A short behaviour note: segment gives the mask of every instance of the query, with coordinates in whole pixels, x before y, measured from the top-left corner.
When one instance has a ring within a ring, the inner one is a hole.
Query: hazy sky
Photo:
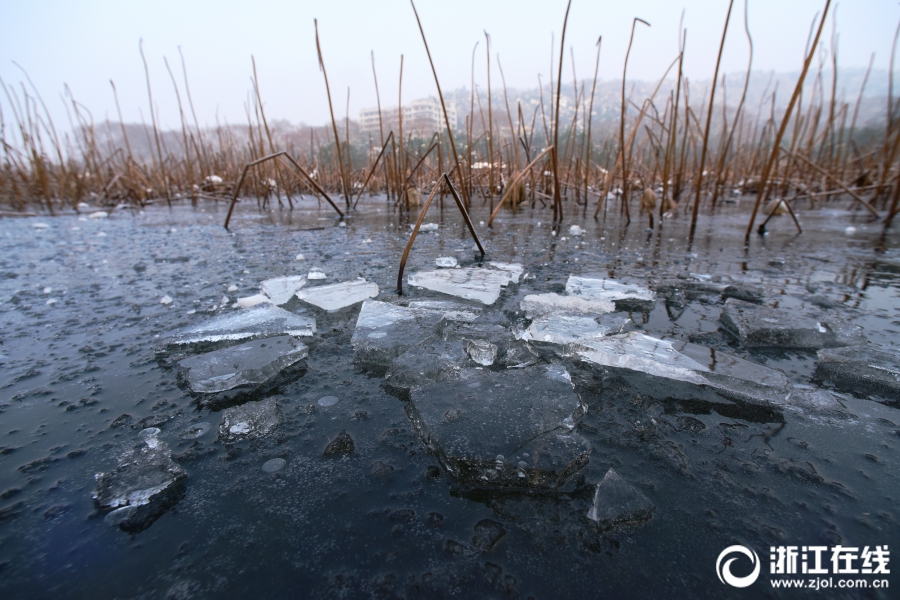
[[[329,119],[325,87],[317,63],[313,19],[318,18],[321,41],[337,117],[345,116],[347,88],[351,87],[350,116],[356,118],[358,109],[376,104],[369,51],[374,51],[383,106],[397,104],[400,55],[404,55],[403,99],[408,100],[435,94],[435,86],[409,0],[256,1],[134,0],[1,0],[0,5],[0,75],[8,85],[24,80],[13,60],[27,70],[62,128],[66,119],[60,95],[66,82],[77,100],[90,109],[96,121],[117,117],[109,80],[114,79],[126,121],[138,122],[140,107],[149,123],[148,100],[138,42],[142,37],[159,114],[165,127],[178,127],[177,101],[162,58],[167,57],[179,85],[183,86],[178,46],[184,50],[193,99],[201,123],[214,124],[216,114],[232,123],[243,123],[254,55],[267,116],[320,125]],[[683,8],[687,35],[685,73],[695,80],[711,78],[728,4],[727,0],[573,0],[567,33],[564,82],[572,81],[571,46],[579,79],[592,77],[598,36],[603,36],[600,79],[619,78],[634,16],[647,20],[652,27],[638,26],[629,65],[628,78],[658,79],[677,54],[678,26]],[[535,88],[539,73],[546,83],[550,70],[551,34],[555,34],[556,60],[566,1],[419,0],[417,6],[444,90],[469,86],[473,45],[477,42],[475,84],[486,85],[485,30],[492,36],[492,86],[502,84],[496,58],[499,54],[508,87]],[[749,23],[754,42],[754,70],[798,71],[812,18],[825,6],[824,0],[749,0]],[[823,37],[826,50],[831,48],[832,20],[836,8],[840,66],[865,67],[874,51],[876,68],[887,69],[900,10],[897,0],[853,0],[833,5]],[[743,0],[736,0],[723,59],[724,72],[744,71],[747,59]],[[6,98],[0,99],[9,120]]]

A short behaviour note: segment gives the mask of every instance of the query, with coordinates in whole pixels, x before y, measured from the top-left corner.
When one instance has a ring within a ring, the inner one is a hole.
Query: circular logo
[[[749,586],[757,580],[760,572],[760,561],[758,555],[753,551],[742,545],[734,545],[728,547],[720,553],[716,563],[716,569],[718,577],[723,584],[727,584],[739,588],[744,588]],[[737,553],[742,554],[749,558],[751,563],[755,565],[754,570],[748,575],[744,577],[738,577],[731,574],[731,565],[738,557],[724,559],[732,553]]]

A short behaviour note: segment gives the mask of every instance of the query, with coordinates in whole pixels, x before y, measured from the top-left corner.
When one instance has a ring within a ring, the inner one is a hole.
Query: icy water
[[[323,207],[259,212],[244,204],[226,233],[224,205],[115,211],[107,219],[68,217],[0,219],[0,598],[407,597],[796,597],[798,590],[771,590],[764,578],[743,591],[721,584],[715,563],[722,549],[737,543],[758,551],[766,575],[771,545],[888,546],[900,539],[900,411],[888,404],[840,393],[838,409],[718,407],[698,402],[668,402],[612,385],[589,369],[572,368],[577,393],[589,408],[575,429],[593,445],[589,463],[563,494],[458,492],[415,433],[399,400],[385,391],[383,375],[354,366],[350,341],[361,305],[330,313],[306,306],[317,322],[304,372],[279,386],[284,421],[263,439],[229,445],[216,440],[222,413],[199,407],[153,354],[159,335],[227,313],[237,298],[259,294],[259,281],[322,269],[326,284],[362,277],[379,285],[381,301],[396,301],[397,267],[410,230],[410,217],[393,212],[383,199],[362,199],[359,210],[342,223]],[[688,247],[684,216],[648,233],[643,221],[624,229],[614,214],[599,222],[570,217],[556,236],[551,234],[548,210],[502,215],[492,231],[479,224],[487,209],[475,209],[473,219],[491,260],[523,263],[525,279],[505,288],[493,308],[515,314],[524,295],[563,291],[569,274],[596,274],[650,287],[682,275],[731,277],[765,286],[765,304],[798,315],[830,303],[830,313],[860,325],[870,342],[896,350],[900,336],[900,237],[856,214],[833,208],[802,215],[802,235],[782,216],[745,252],[741,245],[746,218],[727,206],[713,218],[702,218],[694,244]],[[107,522],[92,500],[96,473],[112,471],[123,449],[143,442],[138,432],[154,426],[187,476],[184,498],[147,529],[131,536]],[[683,313],[670,315],[662,296],[631,319],[649,336],[699,343],[783,371],[794,384],[809,385],[816,363],[815,351],[745,349],[719,330],[722,299],[708,296],[688,301]],[[601,532],[586,518],[595,489],[610,467],[656,505],[651,520]],[[418,235],[405,274],[434,269],[435,259],[447,255],[472,263],[474,246],[455,208],[446,201],[425,219],[439,228]],[[343,430],[353,439],[353,453],[322,454]],[[890,590],[830,590],[832,596],[891,598]],[[406,285],[405,298],[448,298]],[[585,228],[583,237],[568,234],[574,222]],[[296,298],[284,307],[297,312],[303,305]]]

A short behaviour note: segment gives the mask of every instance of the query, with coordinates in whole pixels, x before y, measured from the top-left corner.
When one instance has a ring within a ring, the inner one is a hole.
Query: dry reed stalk
[[[709,133],[712,117],[716,85],[720,64],[734,0],[729,0],[729,5],[723,30],[713,78],[706,123],[697,178],[695,198],[693,208],[690,232],[690,238],[692,239],[695,231],[702,189],[703,176],[703,172],[705,165]]]
[[[139,49],[144,67],[150,108],[151,118],[159,163],[159,167],[165,190],[167,203],[171,206],[171,200],[169,191],[168,180],[166,173],[161,147],[160,139],[157,126],[152,95],[152,89],[149,74],[149,70],[142,46],[142,37],[139,41]]]
[[[465,205],[469,206],[469,199],[464,184],[462,171],[460,168],[458,156],[447,111],[440,85],[421,22],[415,7],[413,0],[410,0],[425,47],[434,78],[441,104],[451,148],[453,153],[454,161],[454,169],[459,177]]]
[[[497,206],[491,214],[488,223],[488,227],[492,227],[492,222],[503,205],[507,197],[515,188],[521,178],[526,172],[530,172],[540,159],[544,157],[549,152],[553,153],[553,147],[551,146],[546,148],[515,177],[507,187],[507,189]]]
[[[492,114],[492,100],[490,78],[490,35],[485,31],[486,47],[487,79],[488,115],[488,172],[489,186],[490,210],[493,210],[493,203],[494,187],[493,183],[494,165],[493,129]]]
[[[589,177],[592,151],[591,140],[591,125],[594,100],[599,66],[599,62],[602,39],[600,35],[596,44],[597,48],[597,52],[595,62],[595,69],[592,86],[590,101],[587,114],[586,140],[585,149],[584,188],[584,194],[585,200],[583,217],[586,216],[586,212],[588,204],[588,181]]]
[[[633,23],[628,47],[623,68],[621,100],[620,129],[620,150],[622,157],[621,163],[622,169],[623,192],[622,199],[625,211],[626,219],[626,227],[630,222],[630,217],[628,203],[629,186],[628,171],[628,161],[626,157],[624,130],[626,108],[625,97],[625,91],[627,66],[636,26],[638,22],[651,26],[648,22],[642,19],[635,17]]]
[[[825,6],[814,41],[809,52],[805,58],[804,65],[792,96],[772,145],[772,151],[761,176],[761,189],[754,206],[745,236],[745,244],[749,244],[749,240],[760,204],[764,201],[768,188],[768,181],[769,175],[780,151],[780,144],[795,104],[802,89],[803,83],[816,48],[831,4],[831,0],[826,0]]]
[[[556,104],[554,116],[555,117],[553,131],[554,138],[551,159],[553,178],[553,218],[554,222],[562,222],[562,206],[559,177],[558,154],[559,105],[560,103],[561,89],[562,69],[564,54],[564,43],[568,17],[571,6],[571,0],[568,0],[562,31],[560,46],[560,59],[557,77]]]
[[[319,64],[325,83],[331,119],[335,142],[337,158],[340,170],[340,174],[343,193],[345,200],[346,207],[350,208],[350,198],[348,188],[348,184],[344,168],[343,160],[333,107],[328,80],[321,49],[317,24],[317,19],[314,19],[316,45]]]

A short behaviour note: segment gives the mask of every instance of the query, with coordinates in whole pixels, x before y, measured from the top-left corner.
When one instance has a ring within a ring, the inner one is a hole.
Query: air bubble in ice
[[[338,398],[334,396],[326,396],[318,399],[318,405],[327,407],[335,405],[338,401]]]
[[[287,462],[282,458],[275,458],[265,462],[262,467],[263,472],[268,473],[274,473],[284,468]]]

